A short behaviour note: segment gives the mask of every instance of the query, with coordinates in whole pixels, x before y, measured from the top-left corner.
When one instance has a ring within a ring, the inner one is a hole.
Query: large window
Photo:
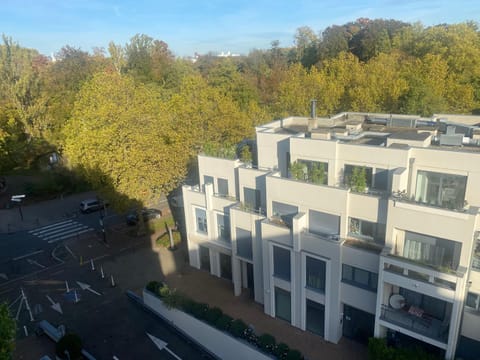
[[[445,318],[451,311],[452,304],[445,301],[404,288],[400,288],[399,292],[405,299],[407,306],[414,306],[419,308],[423,310],[432,317],[443,321]]]
[[[477,236],[475,240],[475,245],[472,262],[472,269],[477,270],[475,271],[480,271],[480,235],[477,234]]]
[[[322,304],[306,299],[306,329],[314,333],[323,337],[324,335],[325,312],[325,308]]]
[[[203,270],[209,271],[210,273],[210,257],[209,248],[203,246],[199,246],[200,262],[200,268]]]
[[[288,321],[290,324],[291,320],[291,299],[290,292],[279,288],[275,286],[275,313],[276,317]]]
[[[291,261],[290,256],[290,250],[277,246],[273,246],[274,273],[274,276],[286,280],[290,281],[291,277],[290,262]]]
[[[272,204],[272,208],[273,216],[281,219],[287,226],[291,227],[293,223],[293,218],[298,212],[298,207],[291,205],[275,201],[273,201]]]
[[[302,180],[316,184],[323,185],[327,184],[328,180],[328,163],[308,160],[299,159],[295,163],[291,165],[290,170],[292,177],[298,180]]]
[[[307,256],[306,259],[306,287],[316,290],[316,291],[325,292],[326,272],[326,264],[324,261],[320,260]]]
[[[466,187],[467,177],[465,176],[447,174],[425,171],[418,171],[417,176],[416,190],[415,197],[416,201],[430,205],[435,206],[452,209],[459,209],[464,207],[465,191]]]
[[[252,248],[252,237],[251,232],[240,228],[236,228],[237,254],[242,257],[251,260],[253,255]]]
[[[255,210],[259,210],[261,206],[260,196],[260,192],[259,190],[246,187],[244,187],[244,203],[247,208]]]
[[[204,234],[207,234],[207,225],[206,210],[198,208],[195,208],[196,223],[197,227],[197,232]]]
[[[433,237],[421,234],[405,231],[405,240],[403,252],[404,257],[429,265],[444,267],[455,270],[457,269],[459,262],[461,250],[461,243],[457,242]]]
[[[332,237],[339,234],[340,228],[340,217],[338,216],[322,212],[311,210],[309,210],[309,232],[323,236]]]
[[[377,243],[383,244],[385,239],[386,225],[378,223],[371,222],[355,218],[349,218],[349,235],[355,237],[360,238],[366,240],[374,241]]]
[[[231,241],[230,236],[230,230],[229,217],[226,215],[221,214],[217,214],[217,226],[218,236],[219,240],[223,240],[224,241],[229,242]]]
[[[217,183],[218,181],[218,194],[222,196],[228,196],[228,179],[218,178]]]
[[[344,181],[344,185],[350,187],[355,187],[354,182],[358,176],[364,177],[366,187],[372,187],[372,167],[366,167],[354,165],[345,165],[344,170],[344,175],[343,177]]]
[[[378,275],[375,273],[355,267],[343,263],[342,268],[342,281],[351,285],[362,288],[367,290],[377,292]]]

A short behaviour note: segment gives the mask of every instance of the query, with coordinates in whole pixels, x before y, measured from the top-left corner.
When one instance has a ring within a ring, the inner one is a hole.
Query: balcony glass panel
[[[218,184],[218,188],[217,190],[219,195],[222,196],[228,196],[228,179],[218,178],[217,182]]]
[[[298,207],[296,206],[291,205],[275,201],[273,201],[272,204],[272,208],[273,216],[281,219],[287,226],[291,227],[293,223],[293,218],[298,212]]]
[[[409,259],[414,260],[429,265],[441,268],[443,267],[454,270],[457,269],[459,262],[462,244],[457,242],[433,237],[411,232],[405,232],[405,242],[403,252],[403,256]]]
[[[437,206],[450,209],[460,209],[464,207],[465,193],[467,178],[466,176],[447,174],[425,171],[418,171],[415,197],[416,201],[433,206]]]
[[[244,187],[244,204],[247,208],[255,210],[259,210],[261,205],[260,198],[260,192],[259,190],[246,187]]]
[[[224,215],[220,214],[217,214],[217,228],[219,241],[220,240],[227,242],[231,242],[230,235],[230,229],[229,216]]]
[[[309,210],[309,227],[308,231],[314,234],[322,236],[330,237],[339,234],[340,228],[340,216],[338,216],[322,212],[311,210]]]
[[[206,210],[198,208],[195,208],[197,231],[198,233],[207,234],[207,227]]]

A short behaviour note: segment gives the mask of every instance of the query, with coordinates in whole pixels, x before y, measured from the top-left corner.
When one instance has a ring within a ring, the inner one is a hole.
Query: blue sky
[[[267,49],[273,40],[280,40],[280,46],[292,46],[295,30],[302,26],[309,26],[317,33],[333,24],[340,25],[361,17],[394,19],[409,22],[419,21],[425,25],[444,23],[455,23],[471,20],[480,21],[480,0],[321,0],[260,0],[254,1],[192,0],[96,0],[0,0],[0,32],[11,37],[25,47],[34,48],[47,55],[57,52],[64,45],[74,46],[90,52],[93,47],[107,47],[110,40],[123,45],[136,33],[144,33],[156,39],[165,41],[177,56],[193,55],[195,51],[200,53],[228,51],[246,54],[253,48]]]

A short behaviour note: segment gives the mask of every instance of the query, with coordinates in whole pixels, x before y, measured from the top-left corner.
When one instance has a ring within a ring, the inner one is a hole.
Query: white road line
[[[43,252],[45,250],[40,250],[33,252],[23,255],[14,258],[11,260],[15,261],[19,260],[32,256]]]
[[[89,227],[85,225],[84,225],[79,226],[74,228],[64,229],[50,233],[47,234],[41,237],[42,240],[48,240],[61,236],[69,234],[75,235],[76,232],[82,231],[88,228],[90,228]]]
[[[41,233],[44,230],[49,229],[53,227],[54,227],[67,223],[73,222],[72,220],[68,220],[66,221],[60,222],[49,225],[34,229],[29,231],[30,234],[35,234],[39,232]]]
[[[70,229],[85,226],[87,226],[79,223],[70,223],[72,224],[67,224],[45,231],[40,234],[33,234],[41,238],[49,235],[64,231]]]

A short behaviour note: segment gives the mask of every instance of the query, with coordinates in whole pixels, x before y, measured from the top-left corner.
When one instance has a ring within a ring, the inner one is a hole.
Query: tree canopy
[[[0,359],[5,360],[11,359],[15,345],[16,327],[15,320],[11,317],[6,303],[0,303]]]

